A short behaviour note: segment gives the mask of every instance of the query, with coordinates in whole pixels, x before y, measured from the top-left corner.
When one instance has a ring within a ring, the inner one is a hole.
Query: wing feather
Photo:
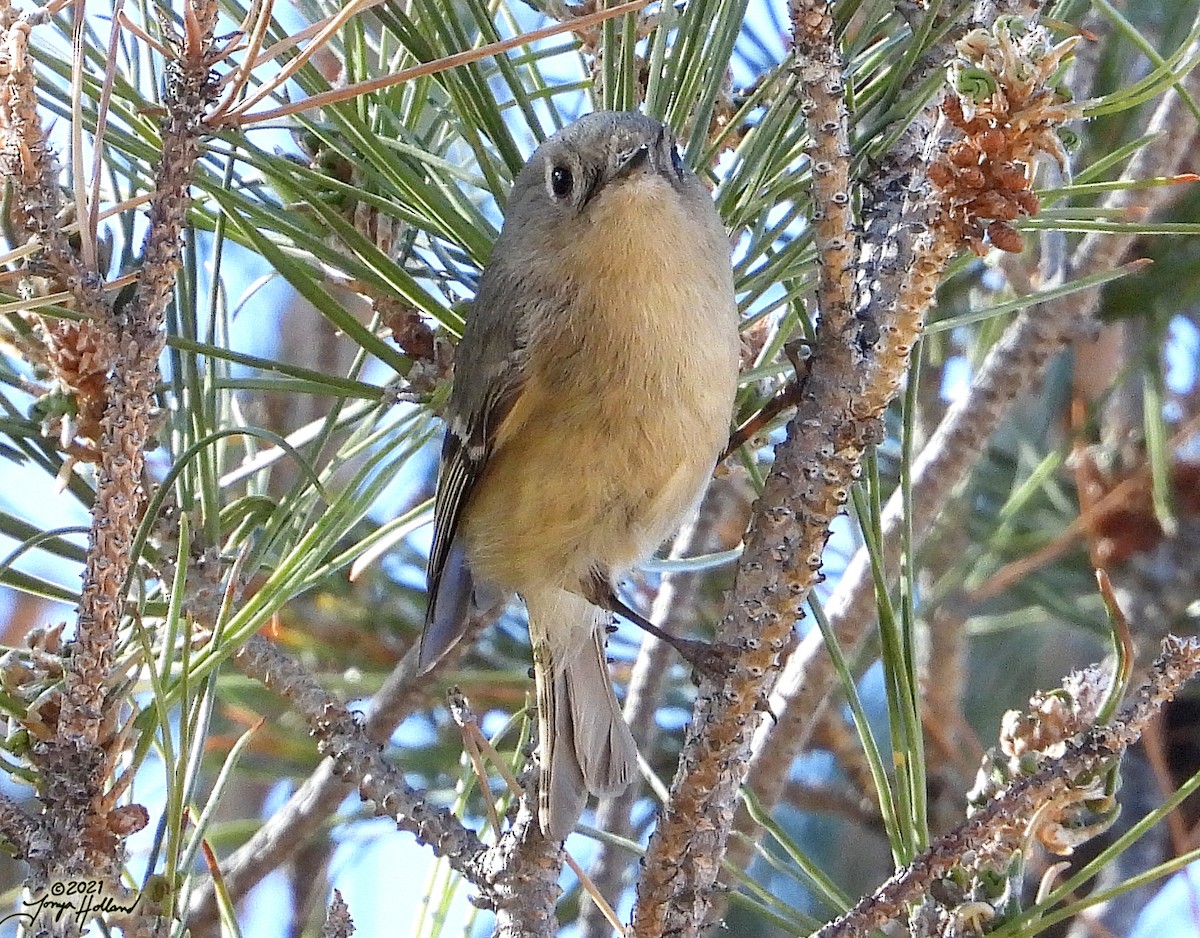
[[[484,474],[498,428],[519,397],[523,385],[524,343],[513,341],[497,362],[494,348],[491,365],[478,354],[465,354],[455,368],[470,366],[485,386],[461,389],[458,380],[450,401],[448,425],[442,448],[434,515],[434,537],[427,567],[428,604],[420,651],[421,670],[429,669],[458,642],[466,628],[475,585],[459,535],[462,518],[474,490]]]

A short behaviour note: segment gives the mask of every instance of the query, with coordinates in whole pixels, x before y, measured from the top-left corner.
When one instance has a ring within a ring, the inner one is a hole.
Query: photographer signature
[[[135,895],[120,901],[115,897],[104,892],[102,880],[79,880],[53,882],[48,889],[40,895],[22,900],[21,910],[0,918],[0,925],[12,919],[23,920],[30,925],[36,920],[45,917],[59,924],[66,917],[76,919],[80,929],[88,917],[107,912],[129,913],[136,907],[140,897]]]

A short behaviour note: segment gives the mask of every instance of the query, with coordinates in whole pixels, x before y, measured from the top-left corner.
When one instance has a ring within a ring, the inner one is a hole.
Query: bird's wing
[[[524,385],[526,352],[524,315],[503,315],[497,299],[514,294],[486,276],[472,310],[472,320],[459,347],[455,365],[455,385],[448,403],[448,425],[442,450],[435,504],[434,537],[427,569],[429,603],[421,645],[420,659],[423,670],[433,666],[461,637],[467,624],[475,586],[459,535],[460,520],[491,454],[499,427],[520,396]]]

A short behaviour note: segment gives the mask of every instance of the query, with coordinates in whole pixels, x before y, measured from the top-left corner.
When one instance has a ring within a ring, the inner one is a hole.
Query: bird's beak
[[[614,178],[621,178],[629,175],[647,163],[650,155],[650,149],[648,145],[643,144],[627,156],[624,160],[617,168],[613,175]]]

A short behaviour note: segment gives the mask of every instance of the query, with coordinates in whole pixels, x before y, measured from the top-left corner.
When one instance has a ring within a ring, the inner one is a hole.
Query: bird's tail
[[[530,635],[533,648],[539,715],[539,815],[543,833],[550,839],[562,841],[572,831],[585,806],[588,793],[609,797],[625,790],[635,775],[638,751],[614,693],[607,668],[605,653],[605,629],[610,615],[579,596],[558,588],[524,596],[529,613]]]

